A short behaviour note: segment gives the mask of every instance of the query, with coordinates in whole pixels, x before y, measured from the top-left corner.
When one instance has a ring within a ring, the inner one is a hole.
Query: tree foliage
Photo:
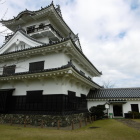
[[[113,81],[108,80],[108,81],[105,82],[104,80],[103,83],[104,88],[114,88],[115,87],[115,83],[111,82]]]

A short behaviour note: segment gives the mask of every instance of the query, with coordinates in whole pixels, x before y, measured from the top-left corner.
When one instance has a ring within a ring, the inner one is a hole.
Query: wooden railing
[[[53,26],[50,24],[46,25],[40,24],[39,27],[37,27],[33,26],[27,29],[27,34],[35,33],[39,31],[46,30],[52,29],[50,30],[56,33],[54,34],[57,34],[61,39],[62,37],[59,32],[55,30]]]

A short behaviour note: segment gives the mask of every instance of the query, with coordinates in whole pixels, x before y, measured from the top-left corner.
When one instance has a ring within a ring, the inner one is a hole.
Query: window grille
[[[29,70],[30,72],[33,71],[37,71],[45,69],[44,68],[44,61],[41,61],[37,62],[29,63]]]
[[[3,75],[8,75],[16,73],[15,72],[16,65],[13,65],[9,66],[4,66],[3,71]]]

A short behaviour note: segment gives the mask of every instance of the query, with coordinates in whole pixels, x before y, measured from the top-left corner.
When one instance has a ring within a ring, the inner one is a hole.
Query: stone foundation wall
[[[26,123],[27,124],[35,126],[40,126],[43,122],[44,127],[53,127],[57,126],[58,119],[60,122],[60,126],[63,127],[71,125],[72,120],[74,124],[75,123],[78,123],[80,119],[81,120],[85,120],[86,114],[87,113],[79,113],[81,114],[76,114],[64,116],[60,116],[46,115],[30,115],[14,114],[0,114],[0,124],[8,123],[17,124],[21,124],[21,125]]]

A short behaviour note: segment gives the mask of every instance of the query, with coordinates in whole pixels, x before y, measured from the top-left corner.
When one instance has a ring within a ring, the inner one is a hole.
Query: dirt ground
[[[135,121],[131,119],[116,119],[116,121],[118,121],[130,127],[134,128],[138,130],[140,130],[140,123]]]

